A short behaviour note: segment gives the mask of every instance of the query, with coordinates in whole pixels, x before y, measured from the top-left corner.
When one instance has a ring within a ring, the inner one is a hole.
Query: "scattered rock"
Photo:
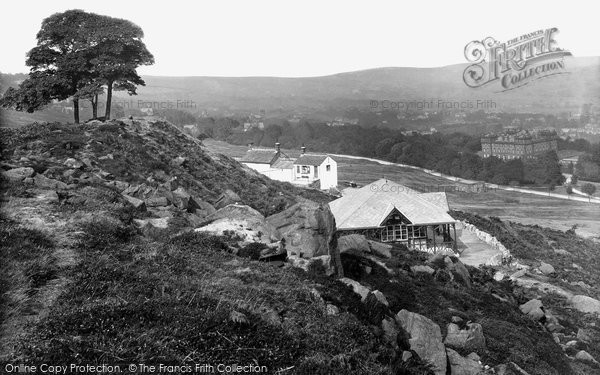
[[[364,235],[356,234],[350,234],[338,238],[338,249],[341,255],[346,253],[356,255],[361,255],[364,253],[370,253],[371,249],[367,240]]]
[[[52,190],[48,190],[43,192],[38,195],[37,194],[37,199],[40,200],[44,200],[50,202],[55,202],[53,203],[59,202],[59,197],[56,191]]]
[[[146,200],[146,205],[149,207],[162,207],[170,205],[166,197],[151,197]]]
[[[241,203],[242,201],[238,194],[237,194],[233,191],[229,189],[228,189],[223,192],[215,202],[214,205],[215,208],[219,209],[231,204]]]
[[[545,317],[545,313],[543,307],[543,305],[541,301],[537,299],[533,299],[524,304],[520,305],[520,310],[525,314],[535,321],[538,321]]]
[[[499,366],[494,367],[494,373],[497,375],[529,375],[529,374],[515,363],[514,362],[510,362],[506,364],[497,365]]]
[[[588,362],[596,364],[598,363],[594,357],[587,352],[583,350],[582,350],[578,352],[577,353],[575,356],[576,359],[584,362]]]
[[[577,339],[587,343],[591,343],[592,339],[595,335],[593,331],[591,329],[579,328],[577,332]]]
[[[463,319],[461,317],[457,316],[452,316],[451,321],[453,323],[458,324],[463,322]]]
[[[4,171],[0,174],[4,177],[10,181],[14,182],[23,181],[25,178],[32,177],[35,173],[34,169],[29,167],[18,167],[20,168],[15,168],[5,171]]]
[[[434,367],[434,373],[437,375],[446,375],[447,361],[446,350],[442,341],[442,337],[440,327],[429,319],[419,314],[402,309],[395,317],[396,322],[402,329],[408,333],[410,349],[415,351],[422,359],[431,362]]]
[[[479,362],[472,359],[463,357],[451,348],[446,348],[447,357],[451,372],[452,375],[477,375],[481,373],[483,369]]]
[[[435,270],[429,266],[425,265],[417,265],[409,267],[414,274],[422,273],[425,273],[431,275],[435,272]]]
[[[371,252],[375,255],[385,258],[391,258],[392,256],[391,252],[392,246],[390,245],[375,241],[369,240],[368,241]]]
[[[447,335],[444,341],[444,345],[450,346],[454,348],[475,351],[482,351],[486,349],[486,344],[482,326],[477,323],[467,323],[467,328],[461,330],[457,324],[451,323],[447,325]]]
[[[38,174],[33,177],[34,183],[37,186],[41,188],[52,189],[56,190],[61,189],[65,189],[67,188],[67,184],[63,182],[54,179],[48,178],[40,174]]]
[[[503,280],[506,276],[506,274],[505,273],[501,271],[497,271],[494,275],[493,278],[494,280],[499,282]]]
[[[413,357],[412,352],[408,351],[403,351],[402,354],[402,358],[401,358],[404,363]]]
[[[81,169],[84,165],[83,163],[73,158],[67,158],[63,164],[68,167],[74,169]]]
[[[168,227],[169,219],[170,218],[153,218],[151,219],[134,219],[134,221],[139,228],[144,228],[151,224],[152,227],[164,229]]]
[[[340,278],[339,281],[351,287],[355,293],[361,296],[361,301],[365,301],[367,297],[370,292],[369,288],[352,279],[344,277],[345,278]]]
[[[146,206],[144,201],[140,199],[135,198],[128,195],[123,195],[124,198],[135,208],[141,210],[139,211],[144,211],[146,210]]]
[[[545,275],[550,275],[556,272],[553,266],[547,263],[543,262],[541,262],[541,264],[539,267],[540,272],[541,272]]]
[[[526,275],[527,271],[526,269],[522,269],[513,273],[510,277],[511,280],[515,280]]]
[[[574,295],[570,300],[571,305],[576,309],[582,312],[587,313],[593,313],[600,314],[600,301],[590,297],[582,295]]]
[[[379,302],[387,307],[389,307],[389,304],[384,294],[378,290],[373,290],[375,291],[371,292],[376,298]]]
[[[327,315],[334,316],[339,314],[339,308],[336,306],[332,304],[328,304],[327,303],[326,308]]]
[[[194,198],[182,187],[179,187],[172,192],[173,199],[172,202],[178,209],[186,210],[191,213],[196,212],[194,211],[200,208],[200,207]]]

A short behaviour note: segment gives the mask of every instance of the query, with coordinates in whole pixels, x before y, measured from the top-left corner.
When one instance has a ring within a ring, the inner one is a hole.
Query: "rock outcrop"
[[[421,358],[432,363],[434,367],[434,371],[436,375],[446,375],[447,364],[446,349],[442,341],[441,331],[439,326],[429,319],[419,314],[402,309],[395,317],[396,322],[409,336],[408,342],[411,350],[415,351]]]
[[[208,224],[195,230],[199,232],[207,232],[219,235],[227,234],[230,236],[237,236],[241,241],[246,243],[259,242],[267,244],[279,241],[280,235],[276,228],[266,221],[263,215],[256,210],[246,205],[235,204],[231,204],[217,211],[205,219]]]
[[[285,244],[289,255],[296,255],[302,258],[310,258],[323,255],[330,255],[331,251],[336,249],[334,242],[335,224],[335,220],[328,206],[309,201],[298,203],[283,211],[267,218],[267,222],[278,230],[282,238],[285,239]]]

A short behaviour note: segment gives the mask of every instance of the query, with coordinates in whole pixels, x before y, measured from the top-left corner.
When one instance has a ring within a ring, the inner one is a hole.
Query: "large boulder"
[[[455,348],[473,351],[482,351],[486,349],[486,344],[482,326],[477,323],[468,323],[466,329],[461,329],[457,324],[451,323],[447,327],[447,335],[444,341],[445,345]]]
[[[483,367],[476,361],[470,358],[466,358],[462,356],[452,349],[446,347],[446,351],[451,372],[452,375],[476,375],[483,374]]]
[[[364,253],[370,253],[371,249],[370,248],[369,243],[364,235],[356,234],[349,234],[338,238],[338,249],[341,255],[346,253],[356,255],[361,255]]]
[[[206,217],[207,225],[196,229],[196,231],[213,233],[219,235],[226,233],[232,236],[237,235],[241,241],[246,243],[257,242],[268,244],[276,242],[280,239],[280,234],[274,226],[267,222],[262,214],[253,208],[246,205],[236,204],[231,204]]]
[[[442,342],[442,337],[440,327],[429,319],[419,314],[402,309],[395,317],[396,323],[408,334],[410,349],[414,351],[423,359],[433,364],[434,368],[435,375],[445,375],[447,367],[447,359],[445,346]]]
[[[371,250],[372,253],[377,256],[384,258],[391,258],[392,256],[391,251],[393,246],[372,240],[368,240],[369,246]]]
[[[5,171],[2,172],[2,176],[6,178],[7,180],[15,182],[22,181],[26,178],[32,177],[35,173],[34,169],[29,167],[18,167],[20,168],[15,168]]]
[[[334,234],[336,229],[334,216],[327,205],[321,205],[311,201],[305,201],[296,204],[281,212],[268,217],[267,222],[276,228],[285,240],[286,248],[289,255],[297,255],[301,257],[308,258],[324,255],[330,255],[334,258],[332,252],[337,252],[334,242]]]
[[[574,295],[570,300],[571,305],[576,309],[582,312],[587,313],[593,313],[600,314],[600,301],[588,296],[580,295]]]

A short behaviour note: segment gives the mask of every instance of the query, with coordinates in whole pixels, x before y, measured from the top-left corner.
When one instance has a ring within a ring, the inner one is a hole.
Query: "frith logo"
[[[486,38],[481,41],[473,41],[466,45],[464,52],[466,59],[473,64],[469,65],[463,73],[463,81],[470,87],[476,88],[498,81],[501,87],[500,91],[511,90],[528,84],[535,80],[553,75],[569,73],[565,67],[564,57],[572,55],[569,51],[558,48],[554,37],[558,32],[557,27],[529,33],[502,43],[491,37]]]

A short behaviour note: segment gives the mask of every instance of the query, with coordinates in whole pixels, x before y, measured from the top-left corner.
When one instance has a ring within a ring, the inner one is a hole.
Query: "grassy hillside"
[[[365,304],[346,284],[325,275],[324,269],[313,265],[307,272],[287,264],[281,267],[235,255],[230,251],[233,238],[194,233],[184,216],[175,216],[168,228],[140,232],[133,220],[150,215],[137,209],[115,189],[117,182],[158,187],[175,177],[187,191],[207,202],[214,202],[223,191],[232,190],[246,203],[266,214],[279,211],[304,197],[325,202],[330,196],[271,181],[242,167],[232,159],[209,152],[169,123],[125,121],[75,126],[58,124],[32,125],[19,130],[2,129],[2,169],[26,165],[65,184],[50,188],[24,182],[2,181],[0,228],[0,320],[0,360],[32,364],[162,363],[183,366],[198,363],[232,363],[266,366],[271,374],[282,368],[286,374],[430,374],[426,364],[418,359],[403,362],[385,339],[380,321],[405,309],[428,316],[445,331],[453,316],[482,324],[487,347],[478,351],[484,364],[492,366],[513,361],[533,375],[584,373],[566,357],[550,333],[518,311],[518,305],[526,300],[523,290],[508,281],[494,282],[491,270],[469,268],[472,284],[456,279],[412,272],[409,266],[425,264],[427,255],[395,246],[392,258],[384,261],[390,272],[376,262],[346,254],[341,258],[348,276],[384,293],[390,306],[367,297]],[[76,172],[64,165],[70,156],[87,164]],[[570,233],[559,246],[575,246],[582,240]],[[530,241],[528,250],[542,255],[544,243]],[[396,343],[407,350],[403,338]]]

